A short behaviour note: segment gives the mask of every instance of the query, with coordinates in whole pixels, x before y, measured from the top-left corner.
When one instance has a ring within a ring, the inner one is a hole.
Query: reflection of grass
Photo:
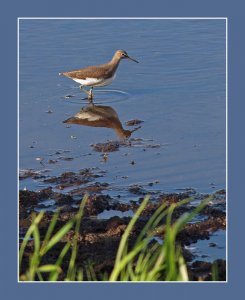
[[[145,197],[143,201],[133,217],[130,221],[120,241],[113,269],[110,275],[106,274],[102,275],[103,280],[110,281],[188,281],[188,275],[184,259],[181,253],[181,248],[176,245],[176,236],[193,217],[202,210],[209,200],[209,197],[204,201],[190,213],[186,213],[181,216],[173,223],[171,218],[175,208],[188,203],[191,199],[186,199],[169,207],[164,204],[158,208],[146,224],[136,239],[134,245],[129,249],[128,243],[136,222],[149,201],[149,197]],[[29,264],[25,273],[20,275],[20,280],[29,281],[43,280],[54,281],[58,280],[62,270],[63,259],[71,248],[70,261],[65,276],[62,274],[66,281],[83,281],[85,277],[90,281],[94,281],[98,280],[94,270],[93,262],[89,262],[84,269],[78,269],[76,262],[78,247],[78,240],[80,225],[84,207],[86,204],[87,197],[84,197],[77,214],[60,229],[54,235],[53,232],[57,222],[59,213],[55,213],[50,223],[43,241],[40,240],[39,225],[45,213],[41,211],[38,215],[33,217],[33,221],[26,234],[19,251],[19,270],[21,270],[23,256],[29,239],[32,237],[34,242],[34,250],[30,257]],[[42,262],[51,250],[71,229],[74,229],[74,235],[71,242],[67,242],[61,251],[55,264],[43,264]],[[158,234],[164,234],[164,241],[161,245],[154,241],[153,237]],[[166,225],[160,225],[164,217],[166,217]],[[217,277],[213,276],[214,280]]]

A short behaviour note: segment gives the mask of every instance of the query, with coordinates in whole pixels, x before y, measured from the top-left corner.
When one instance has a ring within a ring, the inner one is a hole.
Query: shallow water
[[[75,171],[85,168],[98,167],[107,172],[103,180],[114,184],[120,188],[127,185],[138,184],[146,185],[151,182],[158,181],[150,188],[170,192],[191,187],[202,193],[211,192],[225,187],[225,113],[226,109],[225,90],[225,20],[30,20],[20,20],[20,51],[19,55],[20,71],[19,104],[19,161],[20,169],[31,168],[37,170],[49,169],[48,175],[57,175],[66,171]],[[101,153],[92,151],[91,144],[118,139],[111,129],[72,125],[68,128],[61,122],[79,111],[86,103],[76,83],[66,78],[58,76],[58,73],[108,61],[116,49],[123,49],[138,60],[139,64],[129,61],[122,61],[117,72],[117,76],[112,85],[95,90],[95,104],[110,105],[116,110],[125,129],[125,121],[137,118],[143,120],[141,129],[132,134],[132,138],[142,138],[142,143],[132,142],[132,147],[121,147],[118,152],[109,153],[106,162],[102,160]],[[40,182],[27,179],[20,181],[20,188],[36,189],[40,188]],[[57,158],[63,156],[56,164],[47,164],[48,160]],[[148,143],[159,147],[147,147]],[[64,98],[68,95],[75,96],[70,98]]]
[[[186,249],[190,250],[195,257],[194,261],[195,260],[199,260],[203,261],[212,262],[216,260],[217,259],[226,259],[226,232],[223,230],[219,230],[214,233],[211,236],[209,240],[200,240],[195,243],[191,244],[190,246],[186,246]]]
[[[117,216],[121,218],[126,217],[132,217],[134,214],[135,213],[131,210],[123,212],[115,210],[106,210],[96,216],[98,217],[96,218],[101,219],[111,219],[109,218]]]

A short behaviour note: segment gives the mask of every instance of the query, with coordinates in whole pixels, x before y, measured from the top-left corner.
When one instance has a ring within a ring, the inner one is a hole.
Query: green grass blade
[[[164,209],[162,213],[160,213],[152,223],[152,228],[150,232],[149,231],[148,236],[153,236],[157,234],[164,233],[164,232],[166,229],[166,225],[162,225],[158,226],[158,225],[161,221],[167,214],[168,213],[168,209]],[[184,199],[179,202],[174,205],[176,205],[175,208],[177,208],[190,202],[193,199],[190,197],[185,199]],[[163,209],[165,205],[166,206],[164,202],[163,204]],[[161,208],[160,206],[159,208]]]
[[[29,280],[35,280],[35,278],[36,272],[40,262],[40,254],[39,256],[40,248],[40,236],[38,228],[38,227],[35,223],[34,227],[33,234],[32,232],[34,243],[34,252],[31,258],[29,273]]]
[[[71,244],[69,242],[67,243],[66,243],[59,256],[57,260],[55,265],[60,267],[63,261],[64,256],[65,256],[70,248]],[[60,273],[55,270],[54,272],[51,272],[50,277],[49,275],[48,281],[57,281],[59,274]]]
[[[60,273],[62,270],[59,266],[50,264],[46,264],[48,265],[45,265],[38,267],[37,271],[42,273],[43,272],[47,273],[48,272],[53,272],[55,271]]]
[[[179,218],[175,223],[173,227],[173,232],[175,236],[182,230],[185,225],[189,222],[205,207],[212,198],[213,197],[208,197],[202,201],[192,212],[183,214],[183,215],[179,217]]]
[[[172,228],[172,224],[171,224],[173,212],[176,206],[176,204],[171,204],[170,208],[169,206],[166,222],[166,231],[165,236],[164,245],[166,256],[166,269],[167,273],[166,280],[173,280],[176,276],[176,270],[175,251],[175,240]]]
[[[83,270],[81,269],[79,269],[77,273],[77,281],[83,281],[84,276],[83,275]]]
[[[57,211],[53,216],[50,223],[47,231],[45,235],[43,243],[42,248],[44,248],[48,242],[49,241],[54,229],[58,219],[59,215],[59,211]]]
[[[166,267],[162,264],[163,258],[161,261],[162,251],[162,247],[158,245],[156,245],[156,246],[152,248],[151,253],[147,262],[147,268],[144,268],[143,271],[144,276],[144,280],[151,281],[155,281],[156,274],[159,272],[157,270],[165,268]]]
[[[93,281],[97,281],[97,278],[95,273],[94,268],[91,262],[88,267],[89,268],[92,280]]]
[[[85,269],[87,280],[88,281],[92,281],[92,277],[90,273],[90,268],[89,270],[88,266],[86,266]]]
[[[37,270],[36,273],[39,280],[40,281],[44,281],[42,274]]]
[[[180,255],[179,258],[179,272],[178,281],[189,281],[189,278],[188,273],[184,259],[182,255]]]
[[[109,280],[112,281],[116,281],[121,271],[126,267],[127,263],[129,263],[145,246],[145,241],[138,243],[129,253],[122,258],[120,260],[117,264],[118,265],[114,265],[114,268],[110,276]]]
[[[72,251],[70,260],[67,273],[67,279],[70,280],[72,279],[70,278],[74,278],[74,274],[75,262],[77,254],[78,248],[77,242],[79,234],[81,221],[85,205],[87,201],[88,197],[88,195],[85,195],[80,205],[79,210],[76,216],[75,217],[75,231],[74,236],[72,242],[73,248],[72,246]]]
[[[213,261],[212,268],[212,281],[218,281],[219,279],[218,268],[216,260],[214,263]]]
[[[142,266],[143,261],[146,254],[145,252],[147,251],[145,249],[141,251],[139,255],[136,263],[135,272],[138,277],[141,274]]]
[[[38,227],[39,226],[35,225],[33,232],[34,246],[35,252],[39,253],[40,249],[40,236],[39,232]]]
[[[133,268],[132,261],[128,263],[127,268],[128,280],[126,281],[137,281],[137,276],[136,276]]]
[[[29,240],[32,234],[35,229],[35,227],[39,224],[43,217],[44,213],[44,211],[41,211],[33,220],[31,226],[29,227],[23,240],[19,251],[19,270],[21,273],[21,265],[24,252],[24,251]]]
[[[109,276],[107,272],[103,273],[103,275],[101,276],[101,280],[104,281],[109,281]]]
[[[165,266],[163,265],[159,265],[159,266],[155,268],[148,274],[147,275],[144,279],[144,281],[159,281],[160,279],[160,277],[162,272],[165,268]]]
[[[46,245],[42,248],[41,255],[42,256],[47,253],[50,249],[62,239],[66,233],[68,233],[71,228],[72,228],[74,224],[74,220],[73,219],[68,222],[54,235],[53,236]]]
[[[133,227],[140,215],[144,209],[146,205],[149,200],[149,196],[146,196],[138,209],[130,221],[121,239],[118,250],[115,263],[115,266],[119,263],[122,257],[123,252],[128,238]]]
[[[149,271],[150,266],[149,265],[149,261],[153,253],[152,249],[146,249],[144,258],[143,259],[140,266],[139,266],[138,270],[140,274],[141,279],[141,281],[144,276],[144,279],[147,275],[147,274]]]
[[[150,229],[155,227],[154,223],[156,222],[157,223],[161,221],[163,214],[164,216],[163,211],[165,210],[166,206],[165,202],[163,205],[162,205],[157,209],[149,220],[143,228],[138,237],[136,241],[136,245],[139,241],[141,241],[144,236]],[[160,215],[160,219],[159,217]]]

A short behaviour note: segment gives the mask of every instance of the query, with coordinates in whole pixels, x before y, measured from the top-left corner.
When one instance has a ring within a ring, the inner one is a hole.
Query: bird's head
[[[121,60],[122,59],[129,59],[137,63],[140,63],[135,59],[131,58],[127,53],[126,51],[122,50],[117,50],[115,54],[117,58]]]

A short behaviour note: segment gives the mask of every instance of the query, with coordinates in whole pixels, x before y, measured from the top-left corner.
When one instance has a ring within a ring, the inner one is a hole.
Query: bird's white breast
[[[105,79],[101,78],[100,79],[96,78],[89,78],[83,79],[71,78],[76,82],[77,82],[83,86],[105,86],[111,84],[114,79],[115,79],[116,75],[115,74],[110,78]]]

